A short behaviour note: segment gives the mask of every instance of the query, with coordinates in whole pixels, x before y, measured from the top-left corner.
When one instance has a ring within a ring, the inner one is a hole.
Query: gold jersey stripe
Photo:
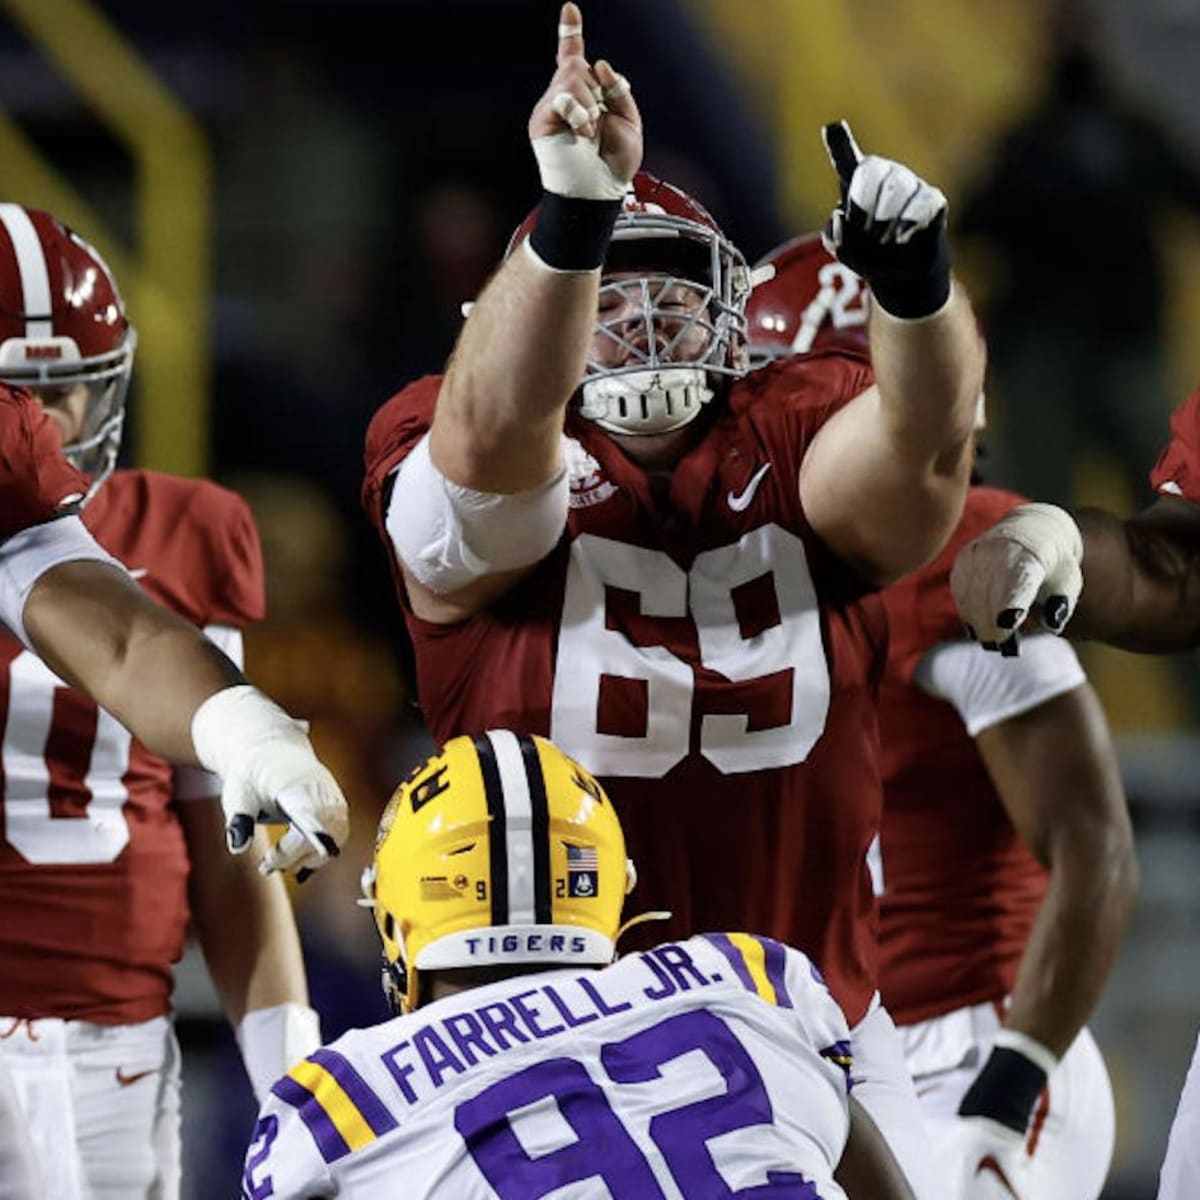
[[[774,987],[766,973],[764,946],[755,938],[745,933],[728,933],[728,938],[742,956],[757,992],[761,998],[774,1005],[778,1005],[778,998]]]
[[[375,1140],[377,1136],[346,1092],[329,1071],[320,1065],[305,1059],[287,1073],[298,1084],[309,1091],[352,1151],[358,1150]]]

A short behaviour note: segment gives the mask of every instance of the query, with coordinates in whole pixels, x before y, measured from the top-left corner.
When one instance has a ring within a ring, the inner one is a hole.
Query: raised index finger
[[[584,56],[584,45],[582,33],[582,14],[577,4],[570,2],[563,4],[559,14],[557,64],[561,66],[569,59]]]
[[[849,182],[862,158],[862,154],[845,119],[837,122],[828,124],[822,129],[822,137],[829,157],[840,179],[845,183]]]

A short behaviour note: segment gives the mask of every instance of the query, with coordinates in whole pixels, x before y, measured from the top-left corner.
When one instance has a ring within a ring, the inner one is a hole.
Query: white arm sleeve
[[[35,652],[23,625],[23,609],[31,591],[40,577],[54,567],[66,562],[89,559],[108,563],[124,571],[123,566],[103,549],[87,530],[78,516],[65,516],[21,531],[0,545],[0,620],[29,649]]]
[[[220,797],[222,788],[220,777],[214,773],[197,766],[175,765],[173,773],[173,796],[176,801],[182,801]],[[240,669],[244,667],[244,647],[242,631],[234,627],[220,624],[205,626],[203,633]]]
[[[431,460],[427,433],[399,466],[384,522],[398,559],[422,585],[439,594],[450,594],[489,574],[532,566],[552,551],[565,527],[568,509],[569,485],[565,450],[561,467],[553,479],[536,489],[510,494],[482,493],[449,481]]]
[[[1009,658],[982,652],[975,642],[946,642],[932,648],[919,663],[913,681],[927,693],[952,705],[960,716],[970,736],[974,737],[983,730],[1029,711],[1043,703],[1086,682],[1086,677],[1071,644],[1053,635],[1043,634],[1022,638],[1020,656]]]

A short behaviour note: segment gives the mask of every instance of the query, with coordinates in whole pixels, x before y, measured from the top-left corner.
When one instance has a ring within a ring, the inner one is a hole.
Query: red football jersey
[[[885,802],[880,846],[884,889],[880,899],[881,992],[896,1023],[909,1024],[984,1001],[1003,998],[1011,991],[1017,968],[1046,887],[1046,873],[1015,832],[974,743],[955,708],[913,684],[914,673],[924,656],[937,644],[963,639],[963,628],[950,592],[949,574],[958,550],[1022,501],[1018,495],[978,486],[971,490],[963,517],[949,544],[933,563],[882,592],[890,640],[879,710]]]
[[[169,1011],[171,966],[181,953],[188,914],[186,892],[188,861],[182,828],[172,805],[172,766],[137,742],[115,719],[85,696],[63,685],[39,659],[6,634],[0,634],[0,756],[4,827],[0,850],[0,1015],[81,1019],[107,1024],[139,1022]],[[245,501],[212,483],[137,470],[114,472],[84,510],[84,520],[102,546],[124,563],[151,596],[201,627],[216,623],[242,627],[264,615],[264,580],[257,532]]]
[[[415,649],[419,696],[436,739],[503,726],[546,735],[600,777],[617,805],[640,878],[630,910],[670,909],[671,924],[647,926],[647,942],[721,928],[751,929],[796,946],[817,961],[851,1022],[861,1019],[875,989],[874,904],[864,859],[881,811],[874,696],[883,650],[882,606],[815,536],[799,504],[798,475],[804,453],[825,418],[872,382],[866,360],[818,354],[758,371],[733,386],[727,406],[660,488],[597,427],[572,415],[568,421],[571,504],[566,531],[555,551],[489,610],[463,623],[435,626],[406,613]],[[397,395],[376,416],[368,433],[365,505],[383,535],[390,474],[428,428],[440,380],[428,377]]]
[[[1179,496],[1200,505],[1200,387],[1172,412],[1170,424],[1172,437],[1151,472],[1150,481],[1156,491]]]
[[[60,436],[56,427],[28,391],[0,383],[0,542],[67,510],[85,494],[88,486],[87,478],[67,462],[62,453]]]

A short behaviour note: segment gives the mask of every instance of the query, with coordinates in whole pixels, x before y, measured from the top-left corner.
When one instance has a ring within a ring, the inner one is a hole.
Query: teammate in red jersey
[[[1133,901],[1137,867],[1115,759],[1100,708],[1069,645],[1043,636],[1016,662],[987,659],[964,640],[947,581],[956,550],[1021,500],[1012,494],[976,485],[950,543],[933,562],[882,592],[889,630],[888,660],[880,692],[884,811],[879,853],[872,854],[881,915],[881,993],[898,1027],[931,1135],[948,1156],[949,1196],[990,1197],[1002,1172],[1024,1200],[1095,1200],[1103,1185],[1115,1138],[1111,1090],[1099,1050],[1083,1025],[1106,979]],[[869,298],[862,281],[831,258],[814,236],[782,245],[754,269],[759,281],[746,312],[752,356],[760,358],[862,345]]]
[[[416,652],[420,696],[437,739],[502,725],[547,735],[602,777],[621,811],[649,904],[675,911],[669,936],[730,924],[762,930],[811,954],[855,1027],[864,1101],[916,1173],[925,1157],[912,1092],[885,1016],[876,1010],[871,921],[874,907],[864,861],[881,806],[873,702],[883,614],[870,590],[935,554],[957,520],[966,484],[972,411],[981,376],[981,350],[965,295],[951,283],[943,233],[945,198],[899,164],[860,155],[843,125],[827,132],[844,191],[830,228],[841,255],[881,282],[870,334],[881,366],[874,381],[865,359],[829,356],[744,376],[744,305],[750,278],[744,260],[696,201],[638,170],[642,129],[628,83],[605,62],[586,60],[578,7],[568,3],[560,15],[558,69],[528,124],[545,191],[539,209],[472,310],[444,379],[423,379],[390,400],[368,431],[366,506],[394,552]]]
[[[1200,388],[1171,415],[1171,439],[1149,477],[1159,497],[1143,511],[1125,520],[1093,507],[1073,515],[1049,504],[1028,504],[1015,509],[963,549],[955,561],[952,579],[957,608],[987,647],[1017,649],[1020,627],[1031,615],[1052,631],[1104,641],[1137,652],[1163,653],[1200,647]],[[1172,1126],[1160,1181],[1159,1200],[1188,1200],[1200,1193],[1200,1045],[1198,1041]]]
[[[38,593],[64,571],[76,572],[69,586],[98,580],[111,597],[140,592],[107,563],[73,560],[77,551],[123,563],[145,592],[189,623],[162,622],[156,640],[171,670],[189,665],[173,647],[201,641],[199,629],[224,656],[220,687],[239,677],[242,629],[263,614],[263,577],[257,534],[245,502],[212,484],[144,471],[114,471],[135,340],[114,282],[96,251],[44,212],[4,203],[0,208],[0,363],[5,542],[0,557],[9,634],[0,632],[0,798],[4,820],[0,859],[0,1058],[16,1085],[36,1150],[42,1193],[52,1198],[179,1194],[179,1052],[170,1025],[171,965],[181,953],[189,912],[259,1096],[292,1063],[320,1044],[316,1015],[309,1007],[296,930],[280,878],[261,874],[250,857],[231,858],[222,848],[221,780],[199,767],[174,767],[51,669],[59,645],[39,637]],[[135,607],[151,625],[162,609],[139,597]],[[94,630],[95,598],[76,600]],[[37,575],[55,561],[61,545],[69,562]],[[168,740],[190,739],[189,721]],[[221,654],[199,651],[217,670]]]

